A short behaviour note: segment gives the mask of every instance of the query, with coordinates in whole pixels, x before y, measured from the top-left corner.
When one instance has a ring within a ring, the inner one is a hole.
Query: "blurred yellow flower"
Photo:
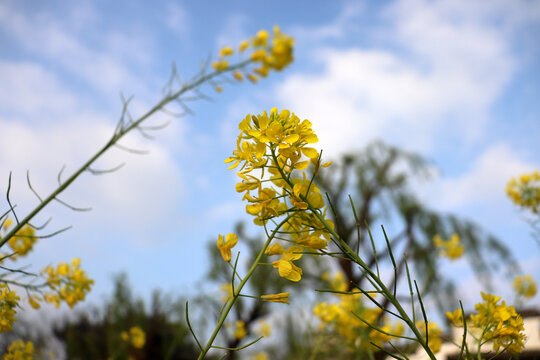
[[[3,355],[3,360],[34,360],[34,346],[32,342],[28,341],[26,342],[22,340],[16,340],[10,344],[7,350],[7,353]]]
[[[221,57],[230,56],[234,54],[234,50],[230,47],[228,46],[224,46],[226,47],[221,48],[219,55],[219,57]]]
[[[144,331],[138,326],[134,326],[129,329],[129,332],[125,331],[124,330],[121,334],[121,338],[137,349],[140,349],[144,347],[146,340],[146,336]]]
[[[247,334],[245,327],[245,323],[243,321],[239,320],[237,321],[236,321],[234,333],[234,337],[239,340],[243,339]]]
[[[513,287],[516,293],[526,298],[532,298],[535,294],[536,296],[537,288],[536,284],[531,275],[524,276],[516,276],[513,282]]]
[[[269,357],[267,353],[265,352],[257,352],[259,353],[255,353],[251,358],[250,356],[250,360],[269,360]]]
[[[539,171],[534,171],[533,173],[527,174],[523,174],[517,178],[512,178],[508,183],[506,187],[506,193],[515,204],[522,207],[530,209],[533,213],[538,214],[540,211],[540,175]]]
[[[491,342],[495,352],[504,349],[511,353],[519,353],[523,350],[526,337],[524,333],[523,319],[518,315],[513,306],[507,306],[505,302],[499,303],[501,298],[494,295],[481,292],[483,302],[477,303],[475,306],[476,313],[471,315],[467,322],[467,327],[476,334],[481,334],[481,342]],[[454,326],[463,327],[463,323],[461,315],[461,309],[457,309],[452,313],[447,313],[447,317],[452,321]]]
[[[241,72],[237,71],[236,70],[233,74],[233,77],[238,81],[242,81],[243,79],[243,74]]]
[[[218,61],[214,61],[212,64],[212,68],[218,71],[223,71],[227,69],[229,65],[228,61],[226,60],[222,60]]]
[[[239,47],[239,51],[240,53],[245,51],[249,46],[249,42],[248,40],[244,40],[240,43]]]
[[[440,255],[447,257],[451,260],[455,260],[461,257],[465,249],[463,245],[460,241],[458,234],[453,234],[448,241],[444,241],[439,235],[435,235],[433,239],[435,246],[440,249]]]
[[[258,325],[257,332],[260,336],[269,337],[271,334],[271,325],[267,322],[263,320],[262,320],[258,322]]]
[[[20,300],[15,291],[10,290],[6,284],[0,283],[0,333],[11,331],[13,323],[17,320],[15,317],[16,310],[15,309],[18,305],[18,301]]]
[[[73,258],[71,264],[61,262],[57,265],[56,269],[50,266],[46,267],[42,271],[46,278],[47,284],[52,291],[44,294],[44,301],[55,304],[56,308],[60,306],[60,302],[65,301],[71,308],[80,301],[84,300],[86,294],[90,291],[91,287],[94,283],[93,279],[88,278],[86,272],[80,268],[81,261],[80,258]]]

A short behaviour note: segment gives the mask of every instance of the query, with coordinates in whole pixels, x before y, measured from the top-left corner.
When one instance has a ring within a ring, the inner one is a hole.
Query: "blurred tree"
[[[115,277],[115,287],[113,295],[101,308],[88,308],[77,313],[75,320],[67,320],[61,325],[56,327],[54,331],[57,337],[65,343],[67,358],[72,359],[124,359],[131,358],[140,360],[145,359],[168,359],[189,360],[195,358],[197,353],[196,348],[190,336],[184,316],[184,300],[172,300],[170,296],[165,296],[158,291],[154,291],[149,308],[144,304],[143,300],[134,297],[130,288],[125,273]],[[146,335],[145,345],[139,349],[122,339],[121,333],[126,331],[135,326],[140,327]]]
[[[396,263],[396,270],[388,287],[391,288],[405,276],[405,257],[414,270],[413,276],[423,288],[422,296],[429,297],[436,302],[439,311],[443,314],[450,308],[454,308],[457,302],[454,282],[443,272],[441,250],[434,239],[435,235],[448,240],[456,233],[464,249],[463,254],[474,273],[490,289],[492,274],[499,269],[506,268],[510,276],[516,273],[518,266],[510,251],[505,244],[473,222],[451,214],[438,213],[419,201],[411,187],[411,182],[428,178],[435,168],[420,156],[399,149],[379,141],[371,144],[357,154],[348,154],[332,165],[332,171],[321,171],[315,180],[327,194],[333,207],[336,230],[352,249],[358,249],[366,263],[374,268],[376,262],[369,234],[371,229],[377,252],[378,265],[391,268],[392,264],[382,232],[377,231],[379,224],[384,223]],[[349,261],[339,260],[339,267],[346,276],[350,289],[367,285],[364,278]],[[352,213],[357,213],[358,224]]]
[[[456,307],[458,301],[452,279],[442,272],[442,250],[434,241],[435,235],[448,240],[455,233],[464,249],[464,255],[475,274],[489,287],[493,272],[503,267],[507,269],[509,276],[516,273],[517,265],[509,250],[499,239],[485,231],[473,222],[450,214],[442,214],[421,203],[414,193],[412,182],[428,179],[435,169],[422,157],[379,142],[374,142],[358,153],[345,155],[315,176],[315,181],[323,193],[327,193],[337,231],[350,247],[358,250],[367,264],[375,270],[376,265],[391,272],[395,260],[395,270],[389,280],[388,288],[397,287],[400,280],[405,278],[405,256],[412,272],[412,276],[420,286],[423,299],[430,299],[436,303],[441,314]],[[324,271],[343,272],[348,290],[368,286],[366,280],[355,264],[346,259],[332,258],[332,262],[304,255],[301,260],[304,271],[301,283],[292,283],[271,271],[257,270],[251,283],[250,295],[257,296],[287,291],[288,286],[293,289],[291,297],[300,297],[299,292],[308,289],[330,288],[328,282],[322,280]],[[337,338],[337,346],[328,346],[331,334],[324,334],[325,348],[320,346],[322,334],[315,329],[303,327],[301,335],[294,327],[298,321],[288,321],[280,331],[285,339],[279,348],[268,348],[271,358],[295,359],[306,358],[317,348],[319,358],[334,358],[343,347]],[[234,330],[222,334],[223,346],[234,348],[247,343],[244,338],[256,333],[258,321],[269,313],[268,303],[249,298],[239,301],[235,318],[243,322],[246,332],[245,337],[235,336]],[[212,280],[225,284],[230,283],[230,266],[222,260],[213,241],[210,246],[212,268],[208,274]],[[241,263],[246,259],[250,263],[262,243],[260,237],[251,237],[246,234],[243,224],[238,224],[236,231],[242,244],[246,244],[248,249],[242,250]],[[393,260],[388,252],[384,232],[377,229],[380,223],[385,224],[389,244],[393,251]],[[223,303],[216,299],[214,303],[217,314]],[[402,296],[405,305],[410,298],[408,293]],[[231,351],[227,359],[234,359],[236,351]],[[272,259],[265,257],[262,261],[271,265]],[[377,321],[383,322],[382,311]],[[334,251],[331,244],[328,252]],[[375,258],[373,246],[377,249]],[[231,264],[236,261],[234,255]]]

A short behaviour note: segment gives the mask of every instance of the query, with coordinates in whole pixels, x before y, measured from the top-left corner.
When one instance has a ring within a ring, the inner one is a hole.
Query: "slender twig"
[[[65,163],[60,170],[57,176],[58,186],[62,185],[61,177],[63,172],[66,168],[66,167]]]
[[[199,348],[202,352],[202,346],[201,346],[199,341],[194,332],[190,322],[189,317],[188,301],[186,299],[185,313],[186,317],[186,321],[188,325],[188,329],[189,329]]]
[[[27,170],[27,182],[28,186],[30,189],[39,200],[40,202],[44,201],[42,199],[37,192],[33,187],[30,180],[30,172],[31,171]]]
[[[247,344],[240,347],[228,348],[230,347],[223,347],[214,345],[210,346],[213,348],[226,350],[235,351],[244,349],[254,344],[263,338],[263,336],[260,336],[260,337]]]
[[[110,169],[100,170],[96,170],[90,167],[89,166],[87,170],[94,175],[98,175],[115,172],[116,171],[120,169],[124,166],[125,166],[125,162],[124,162]]]
[[[91,208],[81,208],[73,206],[67,203],[66,202],[55,197],[54,200],[67,207],[74,211],[83,212],[90,211],[93,209]]]
[[[10,198],[11,184],[12,172],[10,171],[9,175],[7,192],[6,193],[7,201],[10,208],[10,210],[14,216],[15,219],[18,225],[20,223],[16,214],[14,210],[14,206],[11,203]],[[0,245],[0,246],[8,240],[3,240],[3,241]],[[9,233],[4,237],[7,238],[9,234]],[[15,228],[17,227],[16,225]]]

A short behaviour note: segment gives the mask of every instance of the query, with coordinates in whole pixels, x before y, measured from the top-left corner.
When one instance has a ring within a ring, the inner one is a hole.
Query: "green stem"
[[[292,215],[288,215],[284,220],[279,223],[269,236],[263,247],[260,251],[245,277],[236,288],[236,292],[233,296],[233,298],[227,305],[223,311],[211,336],[206,345],[199,355],[197,359],[199,360],[203,359],[212,346],[213,343],[225,321],[230,311],[238,298],[240,293],[244,286],[250,278],[257,267],[261,259],[270,243],[274,238],[280,228],[290,219]]]
[[[203,76],[191,83],[183,86],[175,92],[166,96],[147,112],[127,127],[121,127],[103,147],[64,182],[38,205],[24,218],[9,231],[0,241],[0,248],[47,205],[52,201],[77,179],[83,172],[88,170],[93,163],[105,153],[108,149],[117,144],[122,137],[138,126],[144,121],[154,114],[162,109],[171,102],[187,92],[196,88],[211,79],[226,72],[234,71],[251,63],[251,60],[246,60],[230,67],[223,71],[215,71],[209,74]]]

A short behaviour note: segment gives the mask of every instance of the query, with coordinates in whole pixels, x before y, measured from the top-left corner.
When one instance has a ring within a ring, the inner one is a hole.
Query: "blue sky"
[[[101,168],[127,163],[118,173],[100,177],[84,175],[61,197],[77,206],[94,208],[90,213],[73,213],[58,205],[49,206],[40,217],[42,221],[53,215],[51,230],[73,225],[73,229],[52,239],[42,240],[27,261],[35,270],[79,255],[96,284],[90,299],[96,301],[111,289],[111,274],[126,270],[137,292],[144,294],[158,287],[166,291],[196,293],[208,265],[206,244],[231,231],[236,220],[247,219],[240,197],[234,190],[235,176],[223,163],[235,145],[237,123],[248,113],[257,113],[274,106],[286,108],[312,121],[328,159],[361,147],[376,138],[425,155],[440,171],[431,183],[418,185],[419,196],[436,209],[471,217],[513,248],[525,271],[540,279],[540,253],[519,213],[504,195],[504,186],[511,176],[540,168],[540,43],[536,40],[540,29],[540,3],[532,1],[446,1],[399,0],[395,1],[273,1],[269,3],[241,1],[154,2],[136,1],[93,1],[64,2],[4,1],[0,3],[0,179],[6,188],[9,171],[14,171],[13,197],[21,214],[35,205],[35,199],[26,186],[26,169],[30,169],[34,186],[44,195],[54,188],[58,171],[65,164],[69,174],[110,137],[121,112],[120,94],[135,95],[131,112],[138,115],[158,100],[174,60],[181,77],[188,78],[197,72],[200,62],[218,51],[222,45],[235,45],[262,29],[278,25],[295,39],[295,62],[283,72],[274,74],[258,84],[226,85],[222,95],[207,89],[213,100],[193,103],[194,115],[175,120],[151,142],[131,135],[126,144],[151,151],[142,157],[116,150],[98,163]],[[162,114],[150,122],[157,125],[167,119]],[[473,287],[475,280],[467,277],[463,282]],[[464,262],[453,265],[465,269]]]

